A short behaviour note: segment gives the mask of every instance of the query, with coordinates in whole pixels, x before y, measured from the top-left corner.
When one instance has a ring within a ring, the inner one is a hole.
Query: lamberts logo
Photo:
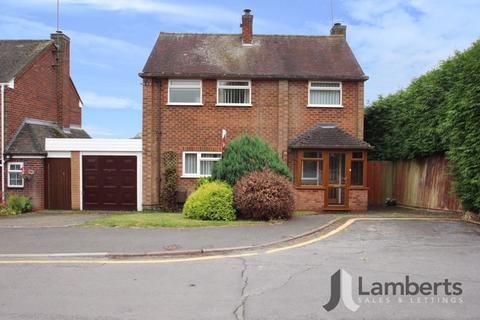
[[[375,304],[388,303],[413,303],[417,304],[424,303],[449,303],[453,304],[458,303],[463,303],[463,297],[461,297],[463,291],[461,282],[452,282],[448,279],[436,282],[418,282],[411,280],[410,276],[406,275],[402,281],[381,282],[379,281],[372,282],[367,285],[362,276],[358,276],[358,298],[354,300],[354,288],[352,276],[346,270],[340,269],[331,276],[331,289],[330,300],[323,306],[325,310],[330,311],[336,308],[341,300],[346,308],[354,312],[360,308],[360,304],[377,303]]]

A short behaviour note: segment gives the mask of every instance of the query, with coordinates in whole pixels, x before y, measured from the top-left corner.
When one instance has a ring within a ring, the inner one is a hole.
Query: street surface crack
[[[237,257],[242,261],[243,266],[242,273],[241,271],[241,276],[243,283],[242,290],[241,288],[241,293],[240,304],[234,309],[233,313],[235,317],[236,320],[245,320],[245,304],[248,297],[248,295],[245,295],[246,289],[248,285],[248,277],[247,272],[248,266],[245,258],[241,257]]]

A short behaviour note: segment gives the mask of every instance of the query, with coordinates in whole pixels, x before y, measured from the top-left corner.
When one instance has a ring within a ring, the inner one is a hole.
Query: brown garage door
[[[137,198],[137,183],[136,156],[83,156],[83,210],[136,210]]]

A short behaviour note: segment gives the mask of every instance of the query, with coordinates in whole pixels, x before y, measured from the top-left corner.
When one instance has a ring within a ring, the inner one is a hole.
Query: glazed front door
[[[327,182],[327,187],[325,199],[326,209],[342,209],[348,207],[348,192],[347,183],[346,152],[328,152],[327,173],[328,177]]]

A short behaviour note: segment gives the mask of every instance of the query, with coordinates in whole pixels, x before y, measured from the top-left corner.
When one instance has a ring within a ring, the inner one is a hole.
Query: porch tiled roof
[[[45,147],[45,138],[90,138],[87,132],[82,129],[70,129],[70,132],[66,132],[59,128],[56,124],[52,123],[35,120],[26,120],[23,124],[7,148],[6,154],[13,155],[42,155],[46,154]]]
[[[305,148],[334,149],[369,149],[373,148],[369,144],[354,137],[334,124],[326,123],[319,123],[317,125],[289,142],[289,147],[294,149]]]

